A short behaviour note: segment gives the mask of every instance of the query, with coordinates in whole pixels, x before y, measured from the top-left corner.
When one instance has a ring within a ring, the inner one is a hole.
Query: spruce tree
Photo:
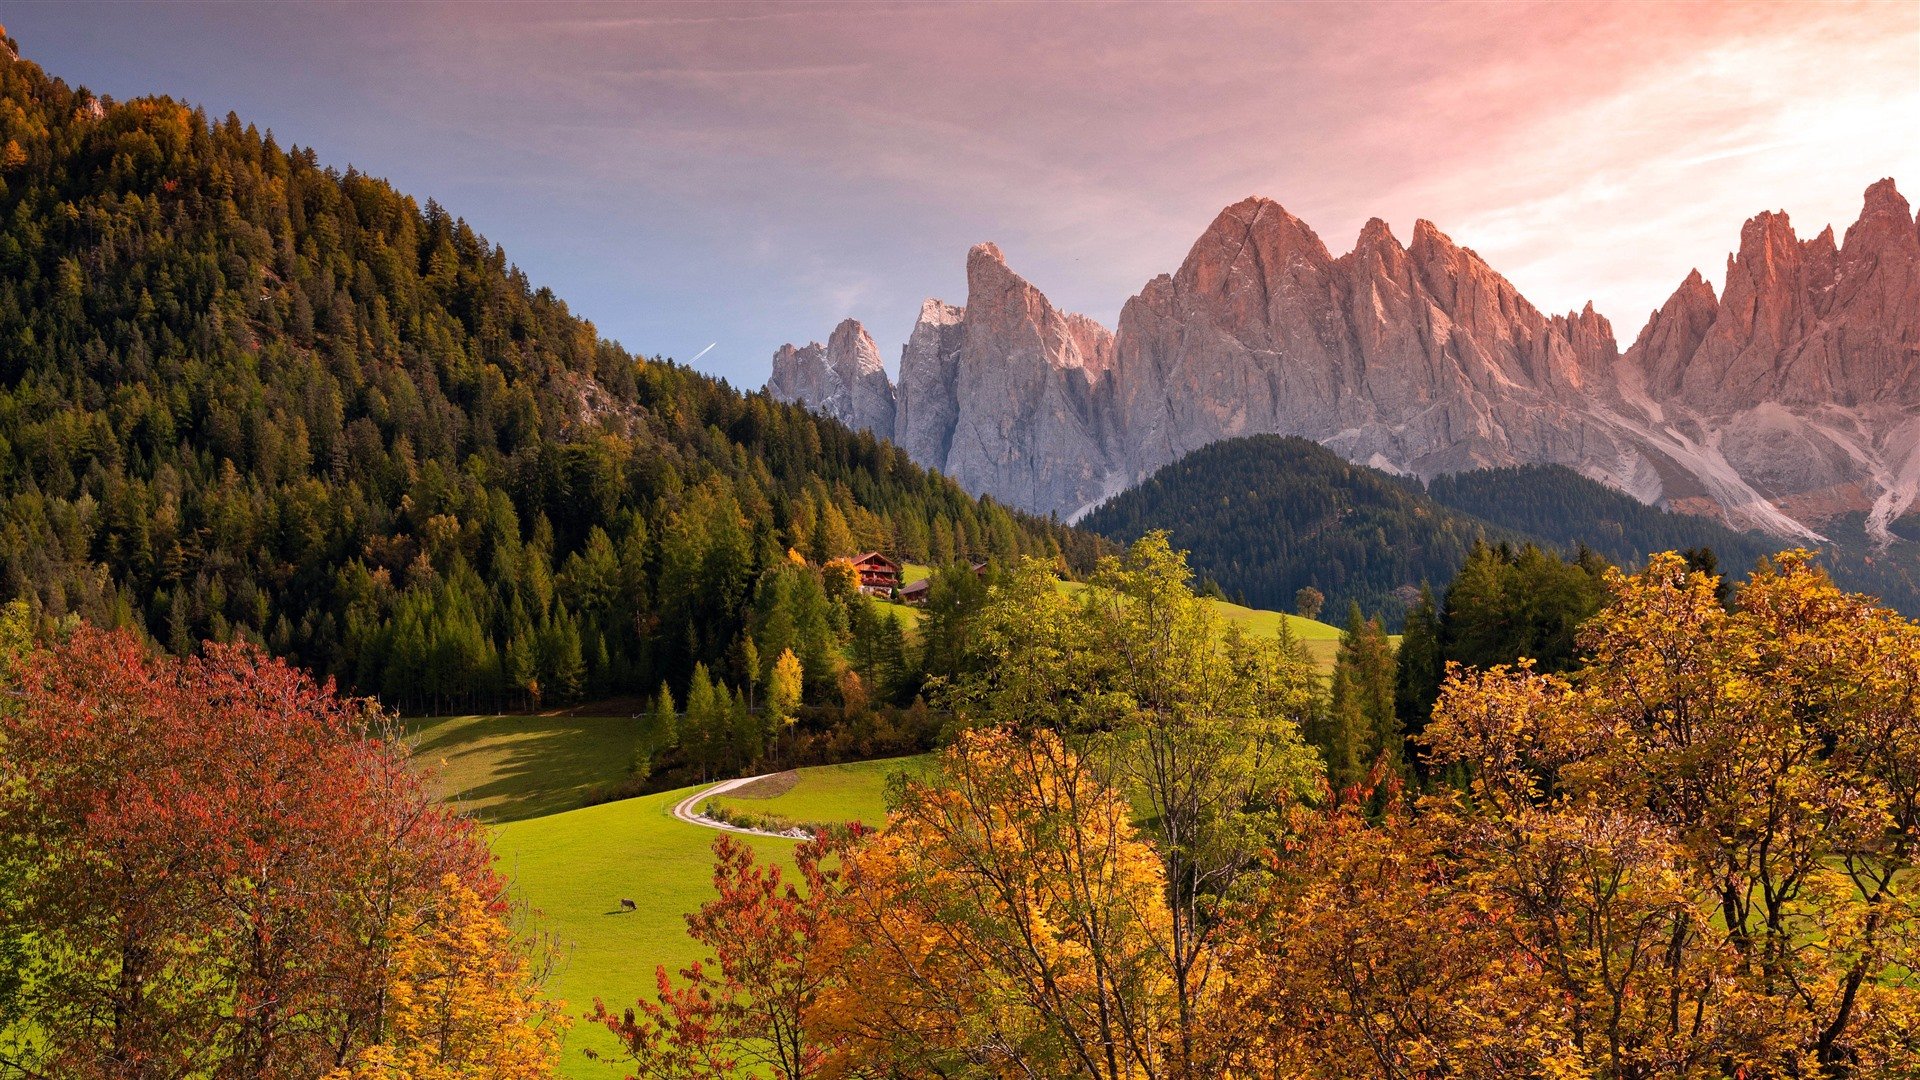
[[[652,707],[649,726],[652,743],[656,748],[665,748],[677,745],[680,739],[678,716],[674,699],[669,685],[663,680],[660,685]]]
[[[1443,677],[1444,659],[1441,649],[1441,630],[1440,615],[1431,589],[1423,585],[1419,598],[1409,613],[1396,656],[1395,675],[1395,711],[1408,742],[1406,759],[1419,770],[1418,738],[1426,726]]]
[[[1330,779],[1338,789],[1361,781],[1377,761],[1394,772],[1404,768],[1403,736],[1394,707],[1395,675],[1392,647],[1377,616],[1366,620],[1354,602],[1337,653],[1327,722],[1322,739],[1322,750],[1327,757]]]
[[[764,732],[759,721],[748,708],[746,694],[728,694],[726,701],[726,717],[733,768],[744,770],[760,757],[764,749]]]
[[[680,743],[690,762],[698,768],[703,782],[710,778],[718,762],[718,752],[724,742],[724,715],[720,710],[716,688],[704,663],[696,663],[690,679],[685,710],[680,727]]]

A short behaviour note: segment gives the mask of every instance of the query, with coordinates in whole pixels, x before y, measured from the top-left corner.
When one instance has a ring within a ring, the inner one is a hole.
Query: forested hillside
[[[1154,529],[1168,529],[1176,547],[1189,549],[1195,571],[1256,606],[1290,608],[1298,590],[1311,586],[1325,595],[1329,611],[1340,612],[1351,602],[1397,626],[1425,584],[1442,588],[1458,570],[1474,542],[1535,544],[1574,556],[1583,546],[1624,567],[1639,566],[1651,552],[1708,548],[1729,572],[1743,572],[1782,545],[1759,534],[1733,530],[1706,518],[1653,508],[1561,466],[1536,466],[1484,470],[1441,476],[1428,485],[1356,465],[1303,438],[1260,436],[1218,442],[1189,455],[1090,513],[1080,525],[1124,544]],[[1920,610],[1920,593],[1911,570],[1916,544],[1904,543],[1885,553],[1872,549],[1858,527],[1839,523],[1820,557],[1844,586],[1881,596],[1901,611]]]
[[[1313,441],[1295,437],[1259,436],[1214,443],[1158,471],[1147,481],[1107,502],[1080,521],[1085,528],[1125,543],[1153,529],[1167,529],[1175,547],[1189,550],[1193,569],[1254,606],[1291,609],[1297,590],[1311,586],[1325,595],[1329,612],[1342,613],[1354,602],[1368,612],[1381,611],[1395,624],[1416,599],[1420,583],[1450,580],[1476,539],[1519,542],[1527,538],[1434,502],[1416,484],[1346,461]]]
[[[0,56],[0,580],[7,595],[30,598],[38,618],[134,628],[182,654],[202,640],[250,640],[402,708],[441,708],[653,690],[664,678],[682,687],[697,662],[730,674],[749,632],[780,651],[820,617],[810,590],[778,586],[796,557],[816,562],[873,547],[924,562],[1031,554],[1086,565],[1098,540],[969,496],[873,438],[605,340],[466,223],[430,201],[423,207],[374,176],[324,167],[310,150],[287,149],[232,115],[218,120],[166,98],[108,102],[46,75],[34,63]]]
[[[1563,466],[1523,466],[1441,475],[1427,484],[1427,493],[1445,506],[1565,549],[1584,545],[1620,565],[1637,565],[1651,552],[1712,546],[1721,565],[1736,574],[1752,568],[1757,559],[1776,553],[1784,543],[1753,532],[1737,532],[1697,516],[1678,514],[1647,505]]]

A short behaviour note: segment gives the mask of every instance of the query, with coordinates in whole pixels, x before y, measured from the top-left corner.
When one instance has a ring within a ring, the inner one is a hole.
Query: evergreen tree
[[[921,643],[921,669],[928,677],[953,678],[965,670],[972,661],[974,619],[986,601],[987,586],[966,564],[951,564],[937,571],[930,582],[919,632]]]
[[[676,705],[669,685],[664,680],[660,685],[652,707],[650,725],[653,743],[657,747],[671,747],[679,744],[681,736]]]
[[[913,671],[903,625],[899,616],[890,610],[882,614],[875,649],[875,673],[882,696],[900,705],[908,701],[918,692],[920,681],[917,672]]]
[[[1330,781],[1339,789],[1361,781],[1376,762],[1396,771],[1404,767],[1404,739],[1394,706],[1395,672],[1392,646],[1378,618],[1364,619],[1357,604],[1352,604],[1337,654],[1322,750],[1327,759]]]
[[[749,710],[745,693],[732,694],[723,688],[722,692],[726,710],[726,723],[729,735],[730,765],[736,769],[745,769],[760,757],[764,749],[764,730],[761,720]]]
[[[718,697],[718,689],[711,679],[704,663],[697,663],[690,678],[685,710],[680,726],[680,744],[688,759],[699,771],[703,782],[710,778],[719,766],[727,744],[726,716]]]
[[[1395,677],[1395,713],[1407,738],[1406,760],[1418,769],[1420,764],[1418,740],[1426,725],[1444,673],[1444,659],[1442,655],[1440,614],[1431,588],[1423,585],[1418,599],[1409,612],[1396,654]]]

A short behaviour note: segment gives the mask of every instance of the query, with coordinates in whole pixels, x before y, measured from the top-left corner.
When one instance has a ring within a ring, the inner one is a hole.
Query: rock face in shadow
[[[1805,540],[1836,514],[1869,510],[1869,529],[1882,536],[1920,490],[1920,225],[1890,179],[1868,188],[1862,215],[1837,244],[1831,230],[1801,242],[1783,213],[1763,213],[1747,222],[1719,293],[1695,270],[1621,354],[1608,321],[1591,309],[1555,316],[1539,311],[1476,254],[1421,220],[1404,246],[1381,220],[1368,222],[1351,251],[1335,257],[1309,226],[1271,200],[1251,197],[1221,211],[1175,273],[1155,278],[1124,306],[1116,332],[1055,308],[987,243],[969,252],[966,307],[928,300],[903,354],[893,437],[914,459],[947,472],[971,490],[1029,510],[1075,516],[1185,454],[1226,437],[1268,433],[1310,437],[1355,462],[1425,477],[1484,466],[1562,464],[1642,499]],[[791,398],[852,383],[810,373],[848,371],[831,346],[817,359],[789,347],[776,356],[774,390]],[[882,432],[879,416],[855,408],[851,389],[822,410]],[[861,374],[869,408],[878,409],[880,375]]]
[[[1107,472],[1108,376],[1113,360],[1113,334],[1085,316],[1057,311],[1039,290],[1009,269],[997,246],[981,243],[968,253],[968,293],[953,376],[953,421],[944,461],[930,461],[971,491],[989,493],[1013,506],[1041,513],[1082,505],[1099,493]],[[908,356],[902,357],[903,379],[918,378]]]

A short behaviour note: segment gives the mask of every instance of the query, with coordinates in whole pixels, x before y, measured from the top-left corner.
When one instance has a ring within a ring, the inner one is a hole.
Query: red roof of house
[[[855,568],[873,565],[883,565],[888,568],[898,569],[898,564],[879,552],[875,551],[861,554],[852,560]]]

